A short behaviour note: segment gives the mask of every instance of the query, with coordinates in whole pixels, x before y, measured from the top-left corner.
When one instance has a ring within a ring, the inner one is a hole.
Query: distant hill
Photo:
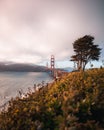
[[[69,67],[62,68],[63,71],[68,72],[72,72],[73,70],[74,69],[70,67]]]
[[[14,71],[27,72],[44,72],[48,71],[46,67],[44,66],[35,65],[22,63],[16,63],[4,62],[0,62],[0,72],[5,71]]]
[[[46,68],[48,67],[36,65],[35,64],[21,63],[7,62],[0,62],[0,72],[7,71],[13,71],[28,72],[46,72],[50,70]],[[74,68],[68,67],[64,68],[56,68],[58,69],[66,72],[70,72],[74,70],[72,69]]]

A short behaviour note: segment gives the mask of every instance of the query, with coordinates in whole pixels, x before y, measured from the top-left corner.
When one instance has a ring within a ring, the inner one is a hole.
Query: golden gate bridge
[[[61,78],[63,74],[65,74],[67,73],[63,70],[59,69],[55,67],[55,56],[53,55],[51,55],[50,62],[50,66],[49,68],[47,63],[47,69],[50,70],[51,76],[56,79],[57,79]]]

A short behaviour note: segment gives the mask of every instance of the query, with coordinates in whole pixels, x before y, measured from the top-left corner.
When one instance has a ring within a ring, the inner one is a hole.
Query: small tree
[[[73,47],[74,49],[75,55],[72,55],[71,57],[71,61],[74,61],[77,65],[77,69],[79,70],[83,70],[84,72],[86,64],[92,60],[96,60],[98,61],[100,56],[101,50],[98,46],[99,45],[94,45],[93,41],[94,39],[95,38],[89,35],[85,35],[84,37],[80,38],[73,43]]]

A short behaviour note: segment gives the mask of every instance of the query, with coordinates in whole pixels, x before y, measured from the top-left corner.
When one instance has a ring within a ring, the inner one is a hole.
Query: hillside
[[[25,64],[21,63],[13,63],[9,62],[11,63],[5,62],[0,62],[0,72],[7,71],[13,71],[26,72],[41,72],[48,71],[46,67],[37,65],[28,64],[24,63]]]
[[[34,86],[34,92],[30,92],[23,97],[17,97],[16,99],[12,99],[9,103],[9,106],[7,110],[2,112],[0,115],[0,130],[104,130],[104,68],[100,69],[87,70],[86,72],[74,72],[67,74],[61,79],[50,84],[46,85],[42,84],[42,88],[36,91]]]

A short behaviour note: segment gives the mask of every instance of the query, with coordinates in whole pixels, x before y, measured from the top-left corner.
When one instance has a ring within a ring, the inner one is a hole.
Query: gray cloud
[[[99,44],[103,41],[104,43],[104,18],[103,9],[104,1],[102,0],[85,0],[87,1],[79,0],[44,0],[4,0],[0,1],[0,60],[6,60],[20,62],[28,62],[39,63],[43,61],[48,59],[51,54],[55,54],[57,58],[57,60],[61,60],[70,59],[70,57],[73,53],[72,44],[76,39],[84,35],[89,34],[95,36],[95,43]]]

